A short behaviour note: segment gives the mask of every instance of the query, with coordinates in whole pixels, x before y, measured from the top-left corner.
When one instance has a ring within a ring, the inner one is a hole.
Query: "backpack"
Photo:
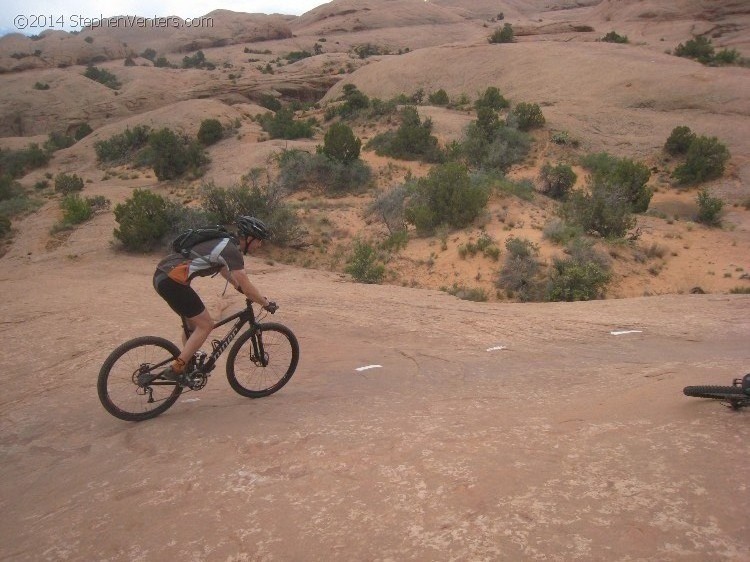
[[[189,256],[192,250],[192,247],[201,242],[214,239],[229,238],[236,243],[236,239],[225,227],[218,225],[212,225],[193,229],[188,229],[175,238],[171,245],[173,252],[182,254],[185,258]]]

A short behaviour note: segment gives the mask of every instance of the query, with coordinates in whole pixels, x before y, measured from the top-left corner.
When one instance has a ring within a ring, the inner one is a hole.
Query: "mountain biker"
[[[272,305],[250,281],[244,270],[243,254],[247,254],[248,250],[259,248],[264,240],[270,239],[271,234],[267,226],[259,219],[249,216],[239,216],[236,221],[237,239],[231,236],[199,242],[193,246],[189,258],[177,253],[170,254],[159,262],[153,280],[155,290],[177,314],[186,319],[189,337],[183,340],[183,348],[177,358],[159,375],[168,380],[179,381],[189,361],[205,342],[213,328],[214,322],[201,299],[189,283],[194,277],[220,274],[248,299],[266,308]]]

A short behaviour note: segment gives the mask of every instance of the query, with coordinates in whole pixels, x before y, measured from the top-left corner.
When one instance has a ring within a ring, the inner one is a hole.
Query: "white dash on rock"
[[[377,368],[382,368],[382,365],[368,365],[366,366],[361,367],[354,369],[359,372]]]

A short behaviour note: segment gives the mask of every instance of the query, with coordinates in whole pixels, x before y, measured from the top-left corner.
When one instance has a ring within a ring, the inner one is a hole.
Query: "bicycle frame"
[[[249,323],[252,329],[256,323],[255,313],[252,307],[252,303],[248,299],[246,308],[214,324],[212,331],[235,320],[238,320],[223,339],[213,339],[211,343],[213,350],[203,364],[199,367],[202,372],[208,373],[213,370],[218,359],[229,346],[242,329],[245,324]],[[255,356],[261,358],[263,366],[267,366],[263,349],[262,342],[259,338],[253,338],[252,343]],[[187,338],[191,332],[188,329],[186,318],[182,317],[183,329]]]

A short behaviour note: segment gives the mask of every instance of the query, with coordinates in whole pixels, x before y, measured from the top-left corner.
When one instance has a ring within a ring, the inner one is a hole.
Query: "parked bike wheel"
[[[232,388],[241,395],[253,398],[265,397],[281,389],[291,378],[297,366],[299,358],[299,347],[296,337],[286,326],[274,323],[259,324],[257,331],[249,330],[239,337],[231,349],[227,361],[227,377]],[[257,335],[257,348],[261,348],[264,356],[260,356],[253,342]]]
[[[128,341],[115,349],[105,361],[99,373],[97,387],[99,398],[105,409],[115,417],[128,421],[142,421],[158,416],[174,404],[182,391],[181,386],[160,379],[144,385],[143,381],[149,379],[148,373],[153,374],[165,368],[180,351],[175,344],[163,338],[152,336],[145,336]]]
[[[729,402],[733,407],[737,408],[750,405],[750,396],[744,393],[743,389],[739,386],[688,386],[683,389],[685,396],[716,399]]]

